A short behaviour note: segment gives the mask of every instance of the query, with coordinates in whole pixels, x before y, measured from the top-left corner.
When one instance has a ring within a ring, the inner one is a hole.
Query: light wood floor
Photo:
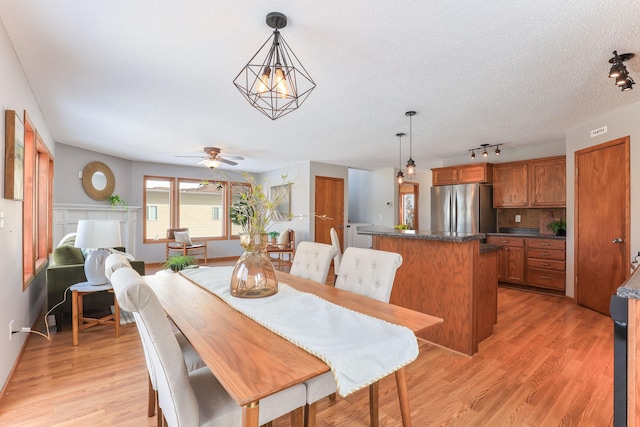
[[[407,370],[413,426],[612,426],[613,401],[612,382],[612,320],[606,316],[576,305],[567,299],[499,288],[499,321],[493,336],[481,343],[479,352],[471,359],[425,342],[420,342],[420,357]],[[113,327],[101,326],[81,332],[79,345],[74,348],[69,327],[53,335],[51,343],[36,335],[31,338],[0,404],[0,426],[155,426],[155,418],[146,417],[147,375],[141,344],[134,324],[122,326],[120,339],[113,338]],[[318,403],[317,426],[368,426],[368,393],[364,390],[334,402],[324,399]],[[380,424],[385,427],[401,425],[394,376],[382,380],[380,386]],[[289,426],[288,417],[274,422],[276,427]]]

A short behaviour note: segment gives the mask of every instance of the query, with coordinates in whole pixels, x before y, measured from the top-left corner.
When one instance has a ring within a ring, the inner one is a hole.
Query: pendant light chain
[[[399,170],[396,176],[397,183],[398,185],[402,185],[404,181],[404,175],[402,171],[402,137],[406,134],[402,133],[398,133],[395,135],[399,137]]]
[[[407,163],[406,167],[407,177],[409,179],[415,179],[415,163],[412,157],[412,117],[417,113],[414,111],[409,111],[404,114],[409,117],[410,121],[410,158]]]

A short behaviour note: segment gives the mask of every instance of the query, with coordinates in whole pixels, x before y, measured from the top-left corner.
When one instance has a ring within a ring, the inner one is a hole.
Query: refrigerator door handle
[[[458,209],[457,196],[456,192],[453,192],[452,195],[453,203],[454,207],[453,214],[452,228],[451,232],[456,232],[458,228]]]

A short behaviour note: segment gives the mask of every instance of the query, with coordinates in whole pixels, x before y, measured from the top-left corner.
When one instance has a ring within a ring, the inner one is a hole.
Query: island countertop
[[[640,273],[637,269],[629,278],[624,284],[617,289],[617,296],[625,298],[640,299]]]
[[[468,233],[446,232],[442,232],[422,230],[399,230],[386,227],[377,227],[373,226],[369,227],[363,226],[359,226],[357,230],[358,234],[385,236],[409,239],[454,242],[460,243],[485,239],[486,235],[483,233]]]

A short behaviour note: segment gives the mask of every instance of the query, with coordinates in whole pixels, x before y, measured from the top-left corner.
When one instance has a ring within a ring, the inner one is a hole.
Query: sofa
[[[66,315],[70,317],[72,313],[71,298],[71,291],[64,292],[71,286],[87,280],[84,271],[85,250],[74,247],[75,239],[75,233],[71,233],[63,238],[60,243],[54,250],[48,267],[46,271],[47,299],[48,314],[54,315],[56,320],[56,329],[60,332],[63,319]],[[94,310],[109,310],[114,303],[113,294],[106,292],[98,292],[87,295],[83,298],[83,309],[85,313]],[[131,266],[141,275],[145,275],[145,266],[144,261],[130,260]],[[117,247],[112,249],[122,252],[126,252],[124,247]]]

